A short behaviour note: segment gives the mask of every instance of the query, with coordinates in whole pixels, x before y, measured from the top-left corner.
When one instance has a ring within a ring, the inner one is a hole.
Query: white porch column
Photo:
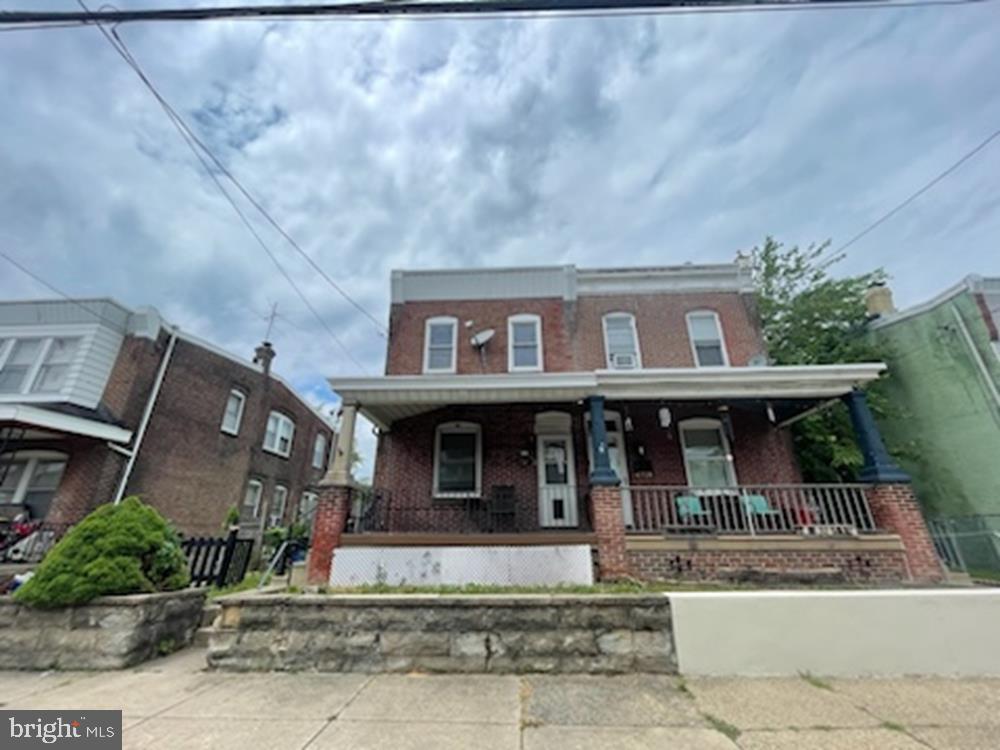
[[[337,439],[335,453],[329,470],[323,480],[322,485],[350,486],[353,482],[351,460],[353,454],[354,438],[357,410],[357,404],[344,404],[342,408],[342,415],[340,429]]]

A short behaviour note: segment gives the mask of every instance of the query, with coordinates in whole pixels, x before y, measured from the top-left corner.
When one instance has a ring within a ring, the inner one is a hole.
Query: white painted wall
[[[560,545],[554,546],[345,547],[336,549],[330,579],[332,586],[352,586],[364,584],[385,583],[392,585],[459,585],[470,584],[525,585],[593,584],[593,570],[590,545]]]
[[[843,676],[941,675],[970,676],[1000,675],[1000,590],[992,589],[945,590],[686,593],[670,594],[675,642],[681,673],[692,675],[794,675],[806,672],[818,675]]]

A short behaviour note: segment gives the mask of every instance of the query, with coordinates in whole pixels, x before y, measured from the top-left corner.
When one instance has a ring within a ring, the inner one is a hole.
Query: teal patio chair
[[[779,530],[782,526],[783,517],[780,511],[772,508],[769,501],[764,495],[756,494],[745,494],[742,498],[743,506],[748,518],[752,516],[756,529]]]

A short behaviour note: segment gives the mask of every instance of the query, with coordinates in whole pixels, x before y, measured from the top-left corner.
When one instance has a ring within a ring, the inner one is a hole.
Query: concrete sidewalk
[[[204,672],[204,651],[193,649],[128,671],[109,673],[0,673],[0,694],[9,708],[123,708],[125,748],[210,748],[217,750],[257,748],[368,749],[587,750],[601,748],[669,748],[673,750],[793,750],[921,750],[985,750],[1000,747],[1000,680],[905,679],[901,680],[737,679],[682,679],[648,675],[612,677],[562,676],[455,676],[319,674],[224,674]]]

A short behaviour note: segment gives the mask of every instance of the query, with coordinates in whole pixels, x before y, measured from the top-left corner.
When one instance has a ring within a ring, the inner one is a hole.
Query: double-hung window
[[[457,340],[458,320],[453,317],[436,317],[427,319],[425,328],[424,373],[456,373]]]
[[[603,318],[603,325],[607,365],[609,369],[634,369],[641,368],[641,355],[636,328],[635,317],[629,313],[616,312],[607,314]]]
[[[228,397],[221,427],[222,432],[232,435],[238,435],[240,428],[245,405],[246,397],[244,393],[233,388],[230,392]]]
[[[729,366],[728,358],[718,315],[713,311],[694,311],[687,314],[687,323],[688,331],[695,362],[698,367]]]
[[[436,430],[434,460],[434,494],[438,497],[478,497],[481,492],[482,462],[481,430],[479,425],[465,422],[455,422],[440,425]]]
[[[541,318],[537,315],[529,314],[512,315],[508,320],[508,365],[509,371],[542,371],[543,365]]]
[[[44,451],[26,451],[0,457],[0,505],[19,505],[26,509],[32,519],[44,519],[59,486],[67,461],[67,456],[61,453]]]
[[[684,461],[689,486],[699,488],[711,488],[716,489],[736,486],[736,478],[728,440],[721,422],[714,419],[697,418],[683,421],[679,425]]]
[[[283,522],[288,494],[288,488],[280,484],[275,486],[271,505],[268,516],[268,527],[280,526]]]
[[[318,469],[323,469],[326,463],[327,445],[327,439],[325,434],[321,432],[316,435],[314,445],[314,449],[312,461],[313,468]]]
[[[301,498],[298,510],[298,522],[304,524],[311,525],[315,513],[318,497],[316,493],[309,491],[304,491]]]
[[[272,411],[269,415],[265,435],[263,447],[266,451],[285,457],[289,456],[291,452],[295,426],[293,421],[288,417],[280,412]]]
[[[262,482],[252,478],[248,483],[244,497],[244,507],[251,509],[253,518],[259,517],[263,486]]]
[[[0,394],[58,393],[66,383],[71,365],[77,352],[80,341],[80,337],[33,337],[16,339],[0,340]]]

